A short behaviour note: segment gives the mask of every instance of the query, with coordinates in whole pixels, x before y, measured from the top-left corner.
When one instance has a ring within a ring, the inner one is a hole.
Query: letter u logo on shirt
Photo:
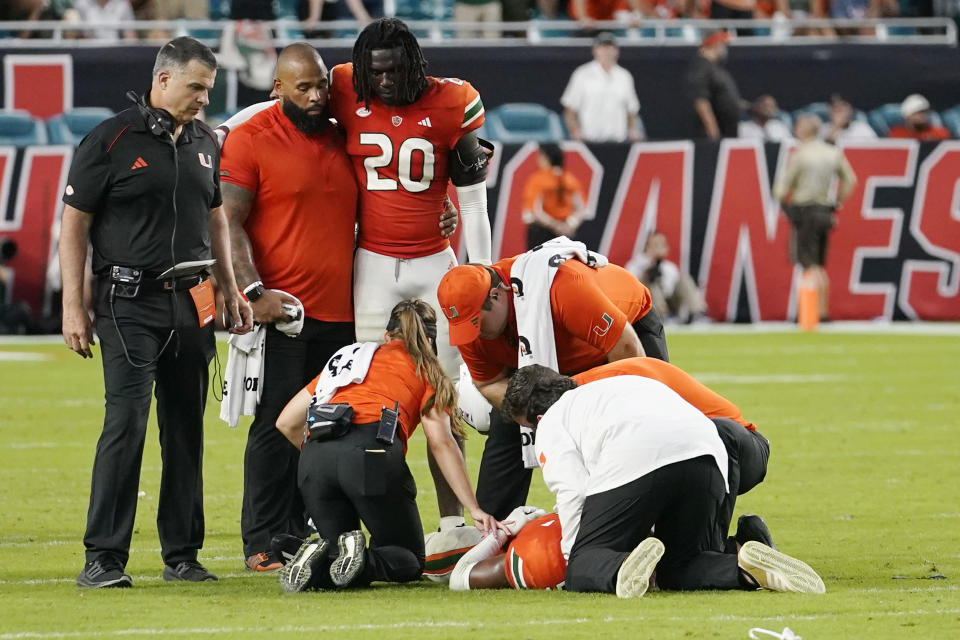
[[[201,165],[207,168],[212,168],[212,160],[210,154],[205,154],[198,152],[199,161]]]

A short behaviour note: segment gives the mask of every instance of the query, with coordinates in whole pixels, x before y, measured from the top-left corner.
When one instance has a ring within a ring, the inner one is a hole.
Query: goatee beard
[[[321,113],[316,115],[310,113],[305,109],[300,108],[290,100],[281,100],[281,108],[283,113],[287,116],[297,129],[306,135],[311,135],[319,132],[329,126],[328,111],[325,106]]]

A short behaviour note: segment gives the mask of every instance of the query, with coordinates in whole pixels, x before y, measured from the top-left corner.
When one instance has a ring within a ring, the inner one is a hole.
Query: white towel
[[[304,308],[301,301],[291,294],[277,289],[273,289],[274,292],[282,293],[294,299],[295,303],[286,302],[281,305],[287,317],[287,321],[278,321],[274,323],[275,328],[290,337],[298,337],[302,330],[304,325]]]
[[[266,326],[255,323],[253,330],[243,335],[231,334],[228,340],[228,355],[224,375],[220,416],[231,428],[236,427],[241,415],[255,415],[261,397],[264,360],[263,353],[266,331]]]
[[[329,402],[339,388],[352,384],[359,384],[366,378],[373,356],[380,344],[372,342],[363,342],[346,346],[337,351],[324,366],[314,394],[314,404],[323,404]]]
[[[553,280],[560,265],[568,259],[575,258],[594,269],[606,266],[609,262],[605,256],[588,250],[584,243],[559,236],[518,257],[511,268],[510,279],[513,291],[518,334],[518,367],[539,364],[550,368],[555,371],[559,370],[554,333],[550,292]],[[522,454],[526,468],[535,468],[539,466],[536,458],[533,431],[521,425]]]

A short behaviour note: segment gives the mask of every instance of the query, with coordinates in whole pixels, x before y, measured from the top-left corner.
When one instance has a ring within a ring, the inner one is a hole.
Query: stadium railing
[[[703,34],[716,29],[728,29],[735,32],[734,46],[817,45],[839,43],[957,45],[957,24],[950,18],[891,18],[852,20],[809,19],[785,20],[643,20],[635,27],[620,21],[597,21],[592,30],[609,30],[618,34],[620,46],[687,46],[698,44]],[[72,34],[94,29],[134,30],[144,34],[194,35],[208,44],[216,45],[218,38],[209,37],[223,30],[227,22],[220,20],[187,21],[158,21],[78,23],[57,21],[0,21],[0,48],[34,48],[39,46],[74,47],[100,47],[113,45],[154,47],[165,42],[165,37],[145,37],[135,40],[71,37]],[[406,20],[410,27],[424,43],[433,46],[470,46],[483,47],[518,44],[589,45],[592,39],[578,22],[570,20],[534,20],[522,22],[479,23],[442,20]],[[350,46],[364,24],[354,21],[332,21],[309,25],[309,31],[324,31],[328,36],[321,38],[304,38],[304,24],[295,20],[283,19],[264,23],[272,29],[277,47],[304,39],[319,46]],[[453,37],[457,30],[500,32],[504,37],[493,39]],[[18,38],[12,34],[30,32],[44,37]],[[816,32],[828,29],[839,31],[841,35],[821,35]]]

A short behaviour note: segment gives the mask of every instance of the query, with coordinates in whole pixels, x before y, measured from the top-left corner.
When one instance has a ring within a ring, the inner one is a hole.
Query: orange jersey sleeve
[[[565,579],[566,561],[561,550],[561,527],[558,515],[551,513],[531,521],[513,539],[507,549],[505,561],[505,575],[510,586],[515,589],[562,589]]]
[[[265,287],[286,291],[302,301],[307,317],[330,322],[353,322],[351,287],[354,237],[358,192],[341,133],[333,127],[313,136],[306,136],[293,125],[276,104],[258,113],[231,131],[224,143],[221,160],[221,180],[252,192],[254,199],[244,227],[250,242],[254,263]]]
[[[573,379],[579,384],[586,384],[590,382],[619,375],[634,375],[656,380],[666,385],[709,418],[727,418],[737,422],[749,430],[756,430],[756,426],[744,419],[738,407],[722,396],[701,383],[683,370],[671,364],[655,358],[639,357],[620,360],[574,375]]]
[[[558,330],[562,328],[564,332],[585,342],[604,353],[608,352],[616,343],[628,321],[632,322],[599,284],[599,271],[576,260],[567,260],[558,269],[552,284],[550,295],[555,331],[558,338],[562,335]],[[558,354],[563,347],[558,340],[557,348]]]
[[[448,180],[448,163],[450,151],[464,134],[480,127],[484,121],[483,105],[478,92],[467,82],[454,78],[428,78],[428,86],[420,98],[411,105],[387,106],[374,97],[368,106],[357,102],[352,82],[353,64],[343,64],[333,68],[330,99],[331,111],[346,132],[347,146],[362,193],[361,197],[359,246],[376,253],[402,258],[420,257],[437,253],[447,248],[450,243],[438,233],[438,221],[447,192]]]

